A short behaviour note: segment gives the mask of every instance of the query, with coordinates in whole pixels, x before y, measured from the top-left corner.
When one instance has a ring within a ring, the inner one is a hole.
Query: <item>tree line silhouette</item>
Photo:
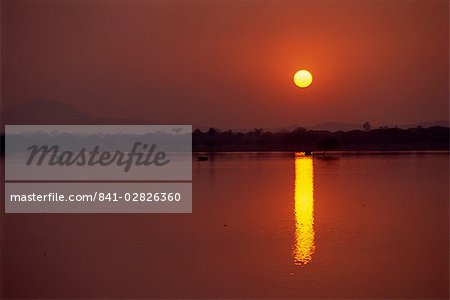
[[[449,144],[450,128],[437,126],[426,128],[419,127],[407,129],[393,128],[386,128],[371,129],[366,123],[365,130],[339,131],[333,132],[321,130],[308,130],[300,127],[291,131],[272,132],[257,128],[248,132],[234,132],[230,130],[222,131],[212,128],[205,132],[198,129],[193,132],[192,139],[192,151],[197,152],[234,151],[325,151],[338,150],[363,151],[436,150],[449,150]],[[1,145],[0,154],[4,156],[4,134],[0,134]]]
[[[400,150],[449,150],[449,128],[440,126],[425,128],[420,127],[407,129],[393,128],[385,128],[371,129],[366,123],[365,130],[340,131],[332,132],[326,131],[308,130],[300,127],[292,131],[271,132],[258,128],[245,133],[228,130],[222,131],[212,128],[205,132],[197,129],[193,133],[193,151],[202,152],[225,151],[320,151],[343,150],[371,150],[378,151],[389,150],[393,151]]]

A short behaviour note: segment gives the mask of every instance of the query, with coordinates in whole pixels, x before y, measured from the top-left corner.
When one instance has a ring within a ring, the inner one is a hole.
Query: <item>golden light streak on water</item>
[[[295,214],[295,243],[293,250],[294,264],[299,266],[304,265],[310,262],[314,253],[315,248],[314,235],[314,200],[313,177],[313,160],[311,156],[306,156],[302,153],[295,153],[295,189],[294,198],[295,206],[294,210]]]

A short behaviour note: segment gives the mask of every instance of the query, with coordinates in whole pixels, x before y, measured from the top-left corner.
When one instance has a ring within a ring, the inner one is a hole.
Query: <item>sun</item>
[[[296,72],[294,76],[294,82],[297,86],[301,88],[305,88],[311,85],[313,79],[312,75],[309,71],[305,70],[300,70]]]

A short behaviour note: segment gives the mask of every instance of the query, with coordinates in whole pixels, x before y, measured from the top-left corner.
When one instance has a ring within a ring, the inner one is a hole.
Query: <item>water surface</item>
[[[355,155],[342,154],[308,157],[291,153],[246,153],[217,154],[208,161],[193,162],[193,214],[117,214],[3,215],[2,279],[5,295],[17,297],[115,297],[195,297],[348,298],[448,298],[448,177],[449,153],[419,153]]]

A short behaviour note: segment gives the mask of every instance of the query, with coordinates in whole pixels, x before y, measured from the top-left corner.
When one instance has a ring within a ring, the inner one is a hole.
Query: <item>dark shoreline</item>
[[[450,131],[448,127],[438,127],[405,129],[395,128],[383,128],[364,131],[360,130],[331,132],[307,130],[303,128],[298,128],[290,132],[264,132],[261,128],[250,132],[244,133],[228,131],[218,131],[212,128],[205,133],[198,130],[193,132],[193,152],[252,152],[256,151],[263,152],[283,151],[292,152],[302,152],[354,151],[431,151],[435,150],[446,151],[450,150],[449,141]]]
[[[313,151],[310,155],[319,156],[346,155],[412,155],[410,154],[419,155],[437,154],[446,155],[450,155],[450,150],[386,150],[337,150],[335,151]],[[215,152],[195,151],[191,152],[195,155],[211,155],[234,154],[245,154],[249,153],[262,154],[291,154],[300,152],[304,151],[260,151],[256,150],[254,151],[219,151]]]

